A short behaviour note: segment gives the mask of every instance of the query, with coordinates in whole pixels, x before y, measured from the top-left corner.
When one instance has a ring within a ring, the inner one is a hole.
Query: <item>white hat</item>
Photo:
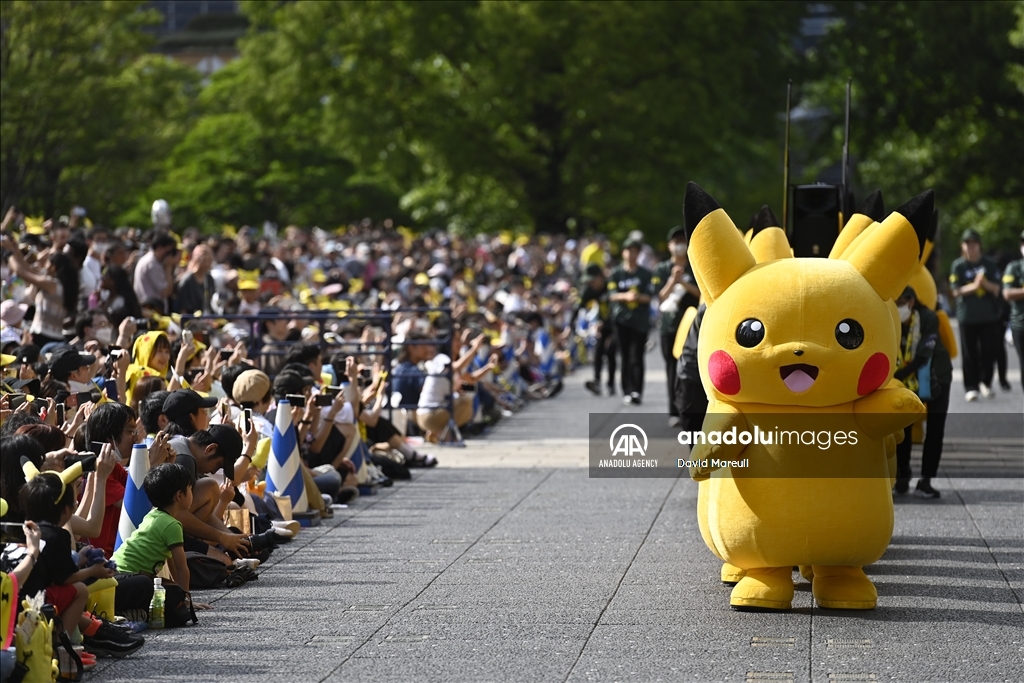
[[[28,305],[16,302],[10,299],[3,301],[0,305],[0,319],[8,325],[15,326],[22,322],[28,309]]]
[[[439,353],[423,364],[429,375],[442,375],[445,367],[451,363],[451,359],[447,354]]]

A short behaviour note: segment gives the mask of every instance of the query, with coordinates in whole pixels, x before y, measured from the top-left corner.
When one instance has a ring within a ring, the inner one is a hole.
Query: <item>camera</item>
[[[96,465],[97,455],[92,452],[81,452],[76,455],[66,455],[64,459],[64,464],[65,468],[71,467],[77,462],[82,463],[82,472],[96,472]]]
[[[9,543],[18,544],[24,544],[26,541],[23,525],[20,523],[12,523],[4,522],[0,524],[0,540],[5,544]]]
[[[55,399],[56,403],[63,404],[68,407],[77,407],[88,402],[99,403],[102,399],[102,395],[99,391],[83,392],[78,392],[71,394],[62,391],[58,393]]]
[[[139,331],[155,331],[160,329],[158,321],[145,318],[138,318],[134,317],[130,318]]]

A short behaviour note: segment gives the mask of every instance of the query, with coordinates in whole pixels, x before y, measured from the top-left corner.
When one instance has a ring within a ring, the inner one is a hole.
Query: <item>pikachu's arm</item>
[[[876,391],[854,402],[854,413],[858,426],[869,436],[876,439],[881,439],[913,423],[921,415],[925,414],[926,408],[913,392],[902,388],[885,388]]]
[[[698,460],[708,459],[709,463],[708,467],[693,467],[690,471],[691,478],[696,481],[702,481],[708,479],[713,471],[720,468],[710,466],[710,459],[731,460],[738,459],[739,454],[747,447],[742,444],[704,444],[693,445],[689,459]],[[748,423],[745,417],[735,406],[719,401],[709,408],[703,426],[703,431],[707,434],[713,431],[727,432],[736,426],[737,432],[748,431]]]

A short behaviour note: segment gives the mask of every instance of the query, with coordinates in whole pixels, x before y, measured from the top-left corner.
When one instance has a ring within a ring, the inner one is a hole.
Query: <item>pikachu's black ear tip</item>
[[[884,203],[881,191],[875,190],[869,194],[859,208],[858,213],[869,217],[876,222],[881,222],[885,216]]]
[[[763,205],[756,217],[753,227],[753,235],[755,236],[765,229],[775,227],[780,227],[778,220],[768,205]]]
[[[683,210],[684,218],[684,227],[688,241],[692,237],[692,233],[704,217],[721,207],[714,199],[695,182],[689,181],[686,187]]]
[[[918,237],[920,247],[923,247],[925,241],[933,220],[934,206],[934,191],[929,189],[904,203],[896,211],[907,219],[913,227]]]

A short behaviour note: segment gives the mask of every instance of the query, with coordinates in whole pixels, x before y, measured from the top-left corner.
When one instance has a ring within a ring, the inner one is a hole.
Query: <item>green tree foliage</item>
[[[940,210],[944,267],[959,254],[959,233],[969,226],[981,231],[989,248],[1000,244],[1014,248],[1024,219],[1024,24],[1024,4],[1017,2],[875,2],[835,4],[838,19],[811,60],[820,80],[812,91],[812,101],[832,107],[837,115],[834,141],[840,136],[838,113],[847,76],[853,78],[854,92],[852,150],[861,160],[858,169],[863,188],[881,187],[889,202],[901,201],[930,186],[935,189]]]
[[[0,203],[4,209],[15,203],[25,212],[51,215],[78,203],[88,207],[92,216],[107,222],[138,201],[137,196],[160,175],[167,155],[191,122],[192,100],[199,81],[193,70],[146,52],[150,42],[141,29],[159,16],[141,9],[142,2],[27,2],[6,0],[0,4]]]
[[[554,231],[595,227],[620,232],[640,226],[657,235],[677,220],[685,181],[697,178],[724,199],[756,208],[777,185],[779,150],[777,112],[781,105],[788,53],[784,37],[794,31],[802,8],[790,3],[566,2],[353,2],[245,3],[254,30],[242,48],[264,93],[290,88],[288,105],[306,111],[321,108],[327,137],[367,180],[403,195],[403,204],[418,221],[460,230],[520,228]]]

